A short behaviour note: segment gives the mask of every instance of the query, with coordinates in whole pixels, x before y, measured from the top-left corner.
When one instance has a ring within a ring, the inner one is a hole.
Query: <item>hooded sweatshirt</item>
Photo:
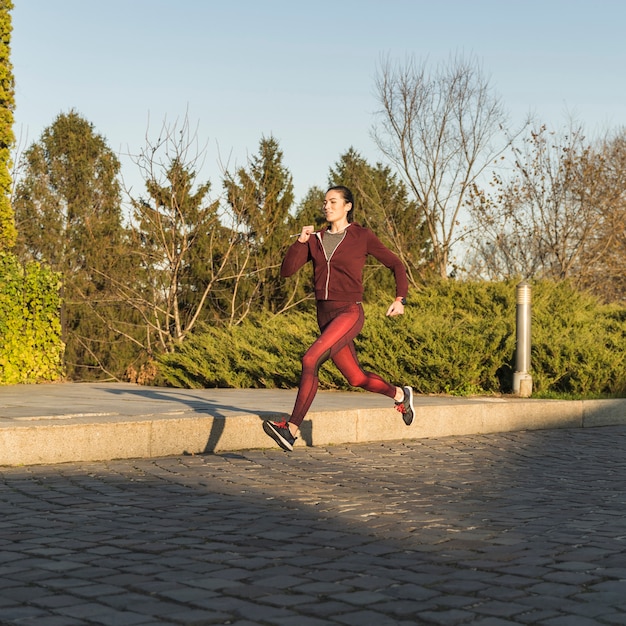
[[[396,287],[396,297],[406,297],[408,290],[408,282],[406,270],[400,259],[386,247],[382,243],[372,231],[353,222],[344,232],[344,236],[330,256],[326,255],[322,242],[328,228],[313,234],[305,244],[298,241],[291,245],[286,254],[281,267],[281,277],[291,276],[309,261],[313,262],[315,296],[317,300],[353,301],[361,301],[363,297],[363,287],[362,276],[367,257],[371,255],[388,268],[394,272]]]

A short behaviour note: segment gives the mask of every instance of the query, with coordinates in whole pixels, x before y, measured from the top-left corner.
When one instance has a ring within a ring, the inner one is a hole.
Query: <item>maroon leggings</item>
[[[376,374],[362,370],[358,361],[353,340],[360,332],[364,323],[364,312],[361,303],[333,301],[317,301],[317,318],[321,334],[305,353],[302,359],[302,371],[299,389],[294,408],[289,421],[299,426],[302,422],[312,403],[317,391],[319,382],[318,371],[322,364],[330,358],[344,376],[350,385],[395,398],[396,388]]]

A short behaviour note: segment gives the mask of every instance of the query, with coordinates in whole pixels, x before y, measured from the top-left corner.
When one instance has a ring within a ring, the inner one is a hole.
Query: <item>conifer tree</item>
[[[238,275],[247,277],[245,284],[238,284],[243,310],[266,309],[275,312],[281,308],[288,297],[285,291],[284,282],[280,277],[280,265],[289,240],[290,212],[294,200],[292,175],[283,164],[283,154],[276,139],[270,136],[260,141],[258,154],[251,158],[248,168],[239,168],[234,176],[228,174],[224,183],[227,193],[227,198],[242,238],[242,251],[239,260]]]
[[[148,338],[153,337],[145,346],[150,355],[171,350],[175,344],[182,342],[198,321],[203,320],[219,274],[214,264],[220,265],[219,253],[228,249],[228,237],[223,235],[215,201],[207,201],[211,183],[196,184],[196,173],[179,156],[172,159],[166,167],[164,181],[154,176],[145,181],[148,197],[133,200],[134,213],[133,230],[133,255],[142,274],[142,286],[126,287],[124,298],[139,310],[146,323]]]
[[[300,232],[303,226],[312,224],[317,232],[326,225],[323,210],[325,191],[316,185],[309,189],[297,208],[296,212],[288,218],[288,228],[291,236],[285,246],[291,245],[295,239],[294,235]],[[310,263],[283,282],[286,299],[283,302],[283,309],[287,309],[307,303],[313,302],[314,298],[313,281],[313,269]]]
[[[398,254],[407,269],[410,283],[414,286],[422,284],[432,277],[432,267],[427,263],[430,252],[430,241],[423,217],[415,202],[409,199],[406,186],[388,166],[378,163],[374,166],[369,163],[351,147],[347,152],[343,154],[329,173],[329,185],[345,185],[352,190],[355,198],[355,207],[354,220],[372,229],[385,245]],[[368,278],[375,277],[374,283],[378,284],[382,281],[394,280],[386,272],[381,270],[380,264],[372,264],[366,274],[366,292],[368,288]]]
[[[113,295],[112,281],[121,276],[127,278],[130,273],[126,267],[128,256],[125,252],[118,177],[120,166],[118,159],[92,125],[75,111],[59,115],[51,126],[45,129],[39,141],[33,144],[23,155],[23,176],[17,183],[14,203],[18,232],[17,250],[22,259],[42,261],[61,274],[63,283],[62,327],[66,344],[66,364],[68,376],[75,379],[87,379],[104,376],[118,378],[122,375],[124,367],[118,333],[113,328],[115,318],[119,317],[120,308]]]
[[[146,145],[134,159],[145,183],[145,194],[132,198],[132,252],[135,279],[131,284],[119,285],[120,297],[141,316],[144,331],[142,341],[147,367],[161,354],[175,350],[201,322],[218,322],[229,315],[231,260],[238,242],[239,234],[232,229],[219,201],[210,198],[211,183],[199,181],[198,175],[205,157],[205,151],[198,143],[197,131],[191,128],[186,117],[172,125],[164,122],[156,141],[146,136]]]

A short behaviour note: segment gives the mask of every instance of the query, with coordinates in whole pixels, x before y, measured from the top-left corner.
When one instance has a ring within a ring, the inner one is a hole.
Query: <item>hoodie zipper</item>
[[[333,256],[345,238],[347,232],[344,230],[343,236],[329,257],[326,254],[323,244],[321,234],[322,233],[318,232],[316,234],[325,257],[327,265],[327,275],[325,287],[325,300],[328,300],[329,287],[330,277],[330,262]]]

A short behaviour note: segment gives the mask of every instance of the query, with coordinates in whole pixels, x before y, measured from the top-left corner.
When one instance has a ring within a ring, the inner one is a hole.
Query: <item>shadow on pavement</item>
[[[211,427],[203,453],[213,453],[217,448],[224,431],[225,423],[224,419],[229,412],[235,414],[248,413],[249,409],[245,407],[213,401],[203,396],[193,395],[187,391],[178,393],[175,389],[164,392],[158,389],[150,388],[134,388],[122,389],[113,387],[105,389],[106,393],[117,395],[131,395],[145,400],[163,402],[164,404],[183,405],[190,409],[197,414],[205,414],[220,418],[212,420]],[[255,408],[254,413],[259,416],[261,420],[288,416],[285,413]],[[310,446],[312,442],[311,425],[308,421],[308,426],[303,424],[301,431],[302,438]]]
[[[225,623],[248,619],[253,623],[295,623],[306,618],[328,624],[473,623],[491,619],[520,623],[542,623],[555,619],[619,615],[626,589],[626,521],[623,515],[626,427],[608,429],[541,431],[301,449],[289,454],[276,450],[158,459],[58,465],[3,470],[1,545],[0,623],[16,623],[30,612],[30,619],[75,617],[88,608],[104,623],[138,623],[138,616],[159,618],[159,623]]]

